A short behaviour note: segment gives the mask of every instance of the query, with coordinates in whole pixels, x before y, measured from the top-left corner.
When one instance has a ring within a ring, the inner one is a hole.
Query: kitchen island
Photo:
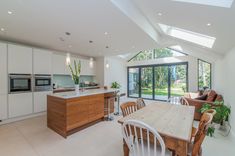
[[[88,90],[81,92],[78,95],[74,92],[69,92],[57,93],[51,94],[47,96],[47,126],[59,134],[66,138],[67,136],[87,127],[96,123],[103,120],[106,113],[105,110],[109,101],[111,106],[115,105],[114,104],[114,100],[117,90],[111,89],[91,89],[93,90]]]

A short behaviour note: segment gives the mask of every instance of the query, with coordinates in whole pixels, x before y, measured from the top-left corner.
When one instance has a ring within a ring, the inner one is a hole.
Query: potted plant
[[[115,81],[116,82],[112,82],[111,87],[111,88],[118,89],[122,86],[117,82]]]
[[[228,122],[229,116],[231,113],[231,107],[224,104],[224,101],[215,101],[213,105],[205,103],[200,110],[201,113],[203,113],[208,110],[211,109],[212,109],[216,110],[216,114],[214,116],[212,121],[214,124],[214,125],[212,124],[208,129],[208,134],[209,136],[213,136],[215,129],[215,124],[217,124],[218,125],[220,130],[226,131],[227,127],[225,123],[226,123],[227,120]]]
[[[80,79],[81,65],[81,61],[79,60],[78,64],[74,59],[74,68],[72,68],[71,64],[68,65],[71,73],[71,75],[75,85],[75,92],[78,93],[79,93],[79,89]]]
[[[112,82],[111,87],[111,88],[115,89],[119,89],[121,86],[118,82],[114,81],[116,82]],[[117,101],[117,97],[115,97],[115,101]]]

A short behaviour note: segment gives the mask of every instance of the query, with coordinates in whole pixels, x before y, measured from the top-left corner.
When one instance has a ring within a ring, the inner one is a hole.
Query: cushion
[[[208,93],[212,90],[208,90],[208,89],[204,91],[203,94],[204,95],[208,95]]]
[[[214,102],[215,99],[217,95],[215,91],[213,90],[212,90],[208,93],[207,98],[206,100],[210,102]]]
[[[215,100],[215,101],[219,101],[219,102],[223,101],[223,96],[221,95],[217,95],[216,99]]]
[[[194,99],[201,100],[207,100],[207,95],[202,95],[196,98]]]

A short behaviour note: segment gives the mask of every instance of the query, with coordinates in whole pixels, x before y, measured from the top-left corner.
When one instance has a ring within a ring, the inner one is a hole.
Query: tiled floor
[[[120,129],[120,125],[115,121],[110,122],[106,121],[102,122],[74,134],[65,139],[46,127],[46,116],[41,116],[39,117],[33,118],[18,122],[6,125],[0,126],[0,156],[79,156],[122,156],[122,137]],[[207,137],[203,145],[203,156],[234,156],[235,152],[235,141],[231,138],[225,138],[218,135],[216,138],[211,138]]]

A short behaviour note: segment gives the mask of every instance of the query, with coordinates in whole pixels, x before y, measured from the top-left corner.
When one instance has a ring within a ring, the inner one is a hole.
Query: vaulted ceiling
[[[76,53],[89,56],[98,56],[115,55],[127,53],[134,53],[141,50],[159,47],[164,47],[178,44],[182,46],[184,50],[190,54],[204,56],[204,54],[218,57],[227,52],[235,46],[235,22],[233,19],[235,16],[235,3],[229,8],[219,7],[189,3],[179,2],[171,0],[104,0],[100,1],[96,0],[0,0],[0,27],[5,30],[0,32],[0,39],[10,41],[41,47],[63,51]],[[214,45],[211,49],[207,48],[166,35],[159,27],[160,23],[211,36],[216,38]],[[66,36],[66,32],[72,33]],[[210,26],[206,25],[210,22]],[[89,41],[93,41],[91,44]]]

